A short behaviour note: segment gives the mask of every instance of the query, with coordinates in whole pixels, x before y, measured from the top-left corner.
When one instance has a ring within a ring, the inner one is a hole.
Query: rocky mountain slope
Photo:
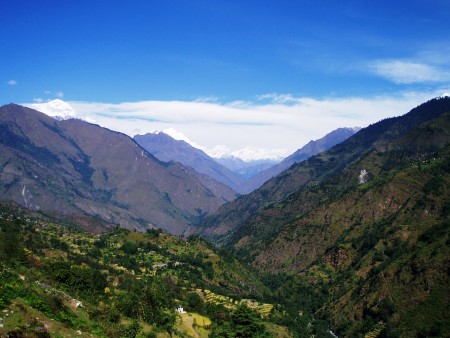
[[[387,150],[389,142],[393,141],[420,124],[437,117],[446,112],[449,98],[445,97],[438,99],[432,100],[425,104],[414,109],[409,113],[403,116],[383,120],[363,129],[345,141],[335,146],[329,150],[293,166],[267,182],[261,187],[250,194],[242,196],[231,203],[225,204],[214,214],[202,221],[197,230],[207,237],[226,242],[228,237],[244,224],[255,221],[258,216],[258,212],[265,209],[268,204],[274,204],[302,191],[308,187],[314,186],[329,179],[339,180],[340,184],[336,186],[338,190],[336,194],[354,185],[358,180],[361,168],[353,168],[353,173],[344,175],[344,170],[350,168],[352,164],[356,165],[365,155],[376,149]],[[303,201],[303,210],[308,210],[320,202],[313,199]],[[432,140],[423,140],[427,144]]]
[[[153,227],[161,228],[174,234],[181,234],[188,224],[195,223],[204,216],[214,211],[222,204],[235,198],[236,194],[228,187],[177,163],[165,163],[158,160],[147,152],[127,136],[80,120],[71,119],[59,121],[37,111],[17,105],[11,104],[0,108],[0,199],[11,200],[31,209],[53,211],[65,214],[85,214],[96,217],[106,222],[128,228],[136,228],[143,230]]]
[[[327,319],[338,336],[446,336],[450,335],[449,260],[450,212],[450,98],[445,97],[432,100],[412,110],[406,115],[381,121],[362,130],[344,142],[291,168],[268,182],[253,193],[224,206],[216,214],[204,220],[202,232],[235,253],[242,259],[263,273],[267,273],[278,288],[278,292],[299,306],[315,312],[316,317]],[[281,276],[288,274],[294,279],[288,283],[280,283]],[[316,301],[306,301],[313,295]]]
[[[243,179],[239,176],[217,162],[201,150],[193,147],[186,142],[181,140],[176,140],[162,132],[156,133],[150,133],[143,135],[135,135],[134,140],[141,146],[161,161],[168,162],[179,162],[186,166],[193,168],[197,172],[210,176],[215,180],[228,186],[235,191],[239,193],[243,193],[242,187]]]

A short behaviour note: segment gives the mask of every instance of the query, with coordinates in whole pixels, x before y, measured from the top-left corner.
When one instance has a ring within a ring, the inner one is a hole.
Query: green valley
[[[442,337],[450,335],[450,282],[449,278],[450,256],[450,97],[433,99],[412,110],[407,115],[381,121],[362,130],[349,139],[327,151],[294,166],[268,182],[258,190],[220,208],[217,213],[205,219],[198,231],[235,254],[242,261],[256,269],[264,276],[265,282],[286,306],[321,320],[315,327],[330,326],[338,336],[423,337]]]
[[[442,97],[428,101],[402,116],[383,120],[359,131],[345,141],[286,170],[253,192],[223,205],[213,215],[199,210],[182,237],[173,236],[140,217],[134,228],[112,220],[128,219],[127,208],[114,202],[111,208],[97,200],[86,214],[78,208],[57,211],[57,200],[46,193],[47,186],[41,182],[37,191],[30,182],[39,181],[38,174],[20,175],[27,162],[44,172],[38,157],[13,167],[6,160],[3,191],[10,191],[29,207],[4,200],[0,206],[0,330],[1,337],[208,337],[212,338],[277,337],[449,337],[450,331],[450,97]],[[175,183],[190,172],[179,167],[182,176],[157,180],[154,171],[165,164],[157,162],[127,138],[134,151],[147,161],[154,161],[158,166],[145,177],[161,187],[167,203],[177,196],[194,194],[193,188]],[[157,205],[134,194],[136,185],[143,191],[149,187],[140,181],[136,166],[136,179],[123,198],[137,203],[133,208],[145,214],[159,210]],[[78,195],[87,203],[99,192],[91,184],[85,193],[64,188],[59,196]],[[68,177],[76,177],[68,163],[60,187],[83,186],[78,180],[68,184]],[[22,145],[14,144],[14,159],[30,157],[34,151],[23,152]],[[128,171],[124,167],[114,186],[124,188]],[[35,197],[54,204],[47,210],[30,202]],[[111,163],[109,174],[92,176],[110,182],[115,171]],[[67,138],[71,149],[78,149],[74,138]],[[52,144],[63,160],[68,154]],[[107,203],[115,201],[115,187]],[[96,169],[104,167],[99,157]],[[46,173],[47,183],[55,177]]]

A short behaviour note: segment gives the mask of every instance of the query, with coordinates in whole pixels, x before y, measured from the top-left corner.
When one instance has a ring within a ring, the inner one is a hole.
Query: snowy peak
[[[64,101],[59,99],[55,99],[44,103],[38,103],[27,105],[26,106],[33,109],[55,118],[59,120],[64,120],[68,119],[77,118],[77,114],[71,105]]]
[[[160,135],[164,134],[169,136],[173,139],[179,141],[183,141],[195,148],[205,152],[207,155],[216,160],[233,160],[247,162],[263,161],[275,163],[279,162],[290,154],[284,149],[269,149],[253,147],[246,147],[234,151],[223,145],[217,145],[211,148],[208,148],[198,144],[191,140],[184,134],[172,128],[168,128],[161,131],[157,130],[150,133]]]
[[[278,162],[285,158],[288,154],[287,150],[283,149],[271,149],[252,147],[247,147],[243,148],[233,151],[223,146],[216,146],[215,148],[206,151],[209,155],[217,160],[228,160],[239,159],[245,162],[263,161],[267,161]]]

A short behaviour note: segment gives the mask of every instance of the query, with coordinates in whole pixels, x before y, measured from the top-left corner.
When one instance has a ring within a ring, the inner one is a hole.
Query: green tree
[[[133,320],[133,321],[130,325],[123,327],[123,329],[121,331],[121,336],[127,338],[134,338],[138,335],[142,328],[142,327],[137,321]]]
[[[20,230],[20,226],[9,221],[2,220],[0,223],[0,262],[9,264],[17,261],[23,258],[23,248],[21,240],[19,240],[21,232]]]
[[[203,302],[200,296],[196,293],[189,293],[186,298],[187,306],[188,310],[191,311],[202,312],[203,310]]]
[[[138,252],[138,248],[137,244],[132,242],[126,241],[121,247],[122,250],[128,255],[133,255],[137,253]]]
[[[213,325],[211,335],[208,337],[213,338],[254,338],[268,338],[272,336],[266,329],[262,322],[261,318],[245,304],[241,304],[229,315],[229,320]]]
[[[216,324],[213,324],[211,333],[210,333],[208,337],[211,338],[235,338],[236,336],[234,331],[230,322],[225,322],[220,325]]]

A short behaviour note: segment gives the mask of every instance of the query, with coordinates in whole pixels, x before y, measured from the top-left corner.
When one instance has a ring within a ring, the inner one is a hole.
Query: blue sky
[[[214,109],[239,106],[241,115],[247,106],[262,112],[277,104],[281,110],[314,101],[319,106],[334,102],[380,102],[380,98],[395,103],[380,114],[360,116],[353,121],[342,119],[342,123],[358,122],[362,126],[383,117],[407,112],[399,110],[430,96],[447,92],[450,85],[450,0],[368,1],[193,1],[188,0],[146,1],[43,1],[3,1],[0,5],[0,21],[2,28],[0,35],[0,104],[41,102],[61,98],[81,108],[79,102],[118,105],[125,102],[182,102],[189,104],[202,101],[215,117]],[[194,127],[172,122],[165,127],[173,127],[208,147],[223,145],[236,151],[240,146],[195,131]],[[294,150],[307,140],[322,136],[326,130],[317,128],[315,133],[298,130],[305,135],[274,147]],[[240,138],[236,127],[236,141],[243,147],[268,147],[261,141]],[[153,112],[145,108],[137,115],[152,119]],[[322,114],[327,119],[332,107]],[[179,118],[190,121],[190,116],[184,115]],[[320,110],[313,109],[314,114],[321,114]],[[348,115],[357,114],[350,109]],[[113,114],[112,110],[101,113]]]

